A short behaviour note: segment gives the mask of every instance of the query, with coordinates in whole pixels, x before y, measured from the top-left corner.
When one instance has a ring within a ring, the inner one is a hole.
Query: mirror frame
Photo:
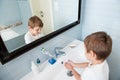
[[[64,28],[61,28],[53,32],[52,32],[49,34],[45,36],[44,36],[41,38],[31,43],[19,48],[20,49],[17,49],[10,53],[9,52],[6,47],[3,40],[2,39],[0,34],[0,60],[2,64],[4,64],[18,57],[26,52],[39,45],[47,41],[60,34],[68,30],[69,29],[70,29],[75,26],[79,24],[80,24],[80,20],[81,10],[81,1],[83,0],[78,0],[78,20],[68,25],[63,27]]]

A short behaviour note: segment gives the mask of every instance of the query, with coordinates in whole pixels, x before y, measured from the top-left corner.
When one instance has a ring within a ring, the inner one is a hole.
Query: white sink
[[[62,56],[56,60],[58,61],[52,65],[48,63],[47,64],[43,71],[40,73],[36,75],[35,75],[31,78],[29,78],[30,79],[24,77],[24,78],[20,80],[75,80],[75,78],[73,76],[71,77],[67,75],[67,71],[69,71],[64,67],[64,63],[69,60],[71,60],[75,62],[82,62],[86,61],[86,59],[84,53],[84,46],[83,42],[76,40],[74,41],[64,48],[63,51],[67,52],[66,53],[66,55]],[[82,71],[82,69],[76,69],[80,74]],[[71,48],[71,44],[72,45],[75,44],[75,46]],[[32,75],[32,74],[30,75],[29,73],[29,77],[33,76]],[[63,65],[62,63],[63,61]],[[28,77],[28,75],[26,76]]]

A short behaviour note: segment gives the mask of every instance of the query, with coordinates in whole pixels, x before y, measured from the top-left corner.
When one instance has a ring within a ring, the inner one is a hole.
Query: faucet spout
[[[55,47],[55,55],[57,59],[58,57],[58,56],[63,55],[67,54],[63,51],[61,50],[64,48],[60,47]]]

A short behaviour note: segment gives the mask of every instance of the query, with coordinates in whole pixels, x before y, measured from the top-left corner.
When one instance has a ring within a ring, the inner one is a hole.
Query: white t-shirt
[[[100,64],[95,65],[87,67],[83,72],[81,75],[81,79],[84,80],[109,80],[109,69],[108,65],[106,61],[105,61]]]
[[[40,39],[38,38],[43,37],[43,34],[39,34],[36,36],[32,36],[30,32],[28,31],[25,35],[24,37],[26,45],[27,44],[28,44],[36,40],[36,39]]]

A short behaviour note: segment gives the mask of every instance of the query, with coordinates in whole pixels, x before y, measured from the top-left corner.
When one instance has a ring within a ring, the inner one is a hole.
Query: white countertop
[[[69,77],[67,76],[65,70],[66,72],[66,67],[65,69],[64,64],[61,64],[61,61],[65,62],[69,59],[73,60],[74,61],[82,62],[86,61],[86,58],[84,54],[85,50],[84,48],[84,44],[83,42],[78,40],[75,40],[73,41],[65,47],[64,46],[63,51],[67,54],[64,56],[62,56],[56,60],[58,61],[52,65],[50,65],[47,61],[43,64],[46,64],[47,62],[47,66],[45,66],[44,70],[38,74],[34,74],[32,71],[26,75],[22,78],[19,80],[51,80],[49,79],[54,80],[60,80],[58,79],[63,80],[68,80],[66,79],[72,80],[75,78],[73,77]],[[63,76],[64,76],[64,78],[60,77]]]

